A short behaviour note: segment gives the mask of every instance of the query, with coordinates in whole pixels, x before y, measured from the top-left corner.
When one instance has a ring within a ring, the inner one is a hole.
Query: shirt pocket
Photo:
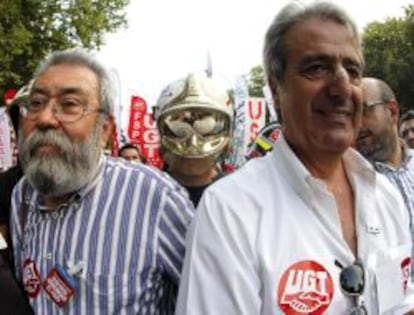
[[[80,277],[79,294],[85,299],[86,305],[93,305],[95,309],[104,309],[111,314],[117,314],[123,310],[133,307],[137,300],[140,293],[139,290],[139,279],[128,274],[115,274],[113,275],[84,273]]]

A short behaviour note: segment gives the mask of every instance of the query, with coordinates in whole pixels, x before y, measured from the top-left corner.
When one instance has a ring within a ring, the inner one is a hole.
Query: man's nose
[[[49,100],[45,107],[37,114],[37,122],[42,125],[46,124],[49,125],[58,125],[59,123],[55,115],[55,101],[53,101]]]
[[[351,96],[352,90],[352,84],[350,76],[346,69],[341,65],[337,65],[334,70],[333,68],[331,79],[330,82],[329,91],[332,96],[336,96],[345,99]]]

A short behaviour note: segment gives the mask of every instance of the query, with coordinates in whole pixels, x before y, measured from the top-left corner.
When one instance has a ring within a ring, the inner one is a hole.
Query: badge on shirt
[[[34,298],[39,294],[41,287],[41,282],[39,272],[33,260],[27,258],[24,262],[23,267],[23,271],[22,275],[23,283],[24,288],[30,298]]]
[[[393,248],[388,251],[386,256],[379,260],[375,269],[375,275],[377,286],[377,293],[380,313],[382,313],[390,310],[404,301],[407,286],[410,276],[411,258],[407,255],[410,251],[410,247],[404,245],[397,248]]]
[[[293,264],[283,272],[278,288],[278,301],[280,309],[286,314],[306,314],[319,315],[324,314],[326,310],[329,306],[332,300],[334,292],[334,284],[332,278],[327,269],[316,261],[308,260],[302,260]]]
[[[53,301],[60,307],[62,307],[74,296],[77,285],[76,280],[71,276],[67,270],[60,265],[56,265],[49,273],[46,278],[43,282],[43,287]]]

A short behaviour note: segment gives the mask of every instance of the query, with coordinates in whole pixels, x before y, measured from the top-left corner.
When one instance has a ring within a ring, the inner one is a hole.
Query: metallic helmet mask
[[[161,138],[161,146],[166,150],[178,156],[189,158],[202,158],[215,155],[218,156],[228,143],[231,135],[233,119],[233,110],[230,99],[226,91],[220,89],[214,84],[213,80],[201,74],[190,74],[186,78],[174,82],[168,85],[161,93],[156,105],[158,111],[156,119]]]

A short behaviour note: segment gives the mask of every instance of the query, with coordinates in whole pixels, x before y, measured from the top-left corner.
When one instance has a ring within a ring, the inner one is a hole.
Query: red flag
[[[129,122],[128,135],[130,139],[131,143],[137,144],[141,144],[141,142],[144,130],[144,126],[143,119],[146,113],[147,109],[147,105],[144,99],[138,96],[132,96],[131,99],[130,117]]]

